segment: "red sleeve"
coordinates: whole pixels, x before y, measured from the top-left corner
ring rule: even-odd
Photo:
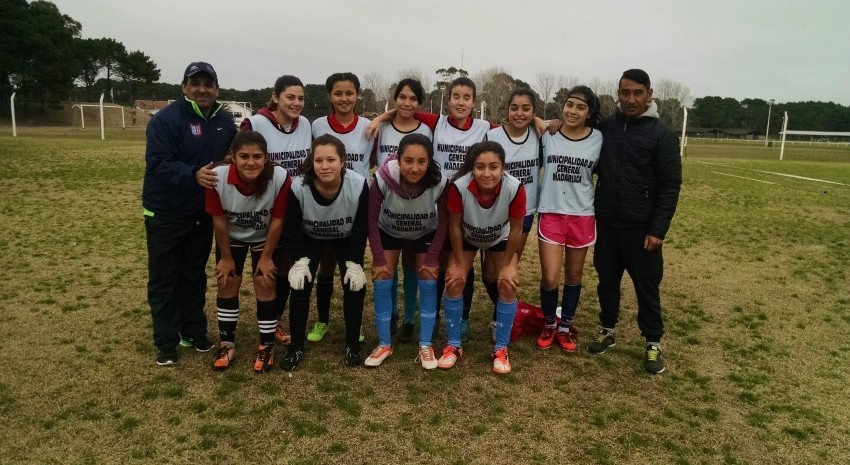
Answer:
[[[239,130],[242,131],[251,131],[252,129],[252,125],[249,119],[247,118],[246,118],[241,122]]]
[[[490,125],[490,129],[494,129],[500,127],[500,124],[490,121],[488,121]]]
[[[413,115],[415,119],[420,122],[427,125],[433,132],[435,129],[440,116],[441,115],[431,113],[423,112],[417,112]]]
[[[509,214],[509,218],[524,218],[526,214],[526,195],[525,191],[524,186],[520,185],[518,190],[515,196],[510,205]]]
[[[225,215],[219,194],[215,189],[204,189],[205,193],[205,211],[212,216],[221,216]]]
[[[449,213],[463,215],[463,209],[462,198],[458,189],[456,185],[450,183],[449,188],[447,204],[447,209]]]
[[[284,218],[285,216],[288,199],[291,183],[291,177],[287,176],[285,183],[281,188],[275,198],[271,213],[271,218]]]

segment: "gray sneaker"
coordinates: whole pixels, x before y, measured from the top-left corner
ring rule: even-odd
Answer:
[[[645,369],[648,373],[655,374],[659,374],[665,371],[665,364],[660,347],[653,345],[647,345],[645,353]]]
[[[596,339],[588,345],[588,352],[599,355],[605,353],[610,348],[616,345],[614,334],[602,328],[597,335]]]

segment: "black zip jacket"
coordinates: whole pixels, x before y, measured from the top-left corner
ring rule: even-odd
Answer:
[[[600,127],[603,137],[603,144],[597,168],[598,181],[596,186],[595,207],[597,222],[610,227],[621,228],[646,227],[646,235],[664,239],[676,209],[682,180],[682,173],[678,138],[658,117],[657,108],[654,101],[645,113],[637,117],[627,117],[620,112],[604,121]]]

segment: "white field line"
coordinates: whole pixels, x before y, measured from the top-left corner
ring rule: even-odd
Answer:
[[[732,177],[742,179],[758,182],[768,184],[773,184],[773,185],[777,184],[777,183],[751,178],[736,175],[725,173],[713,171],[712,173],[720,175]]]
[[[695,161],[695,162],[713,166],[718,166],[731,169],[751,171],[761,173],[787,177],[795,179],[825,183],[843,186],[850,186],[850,184],[826,180],[795,175],[783,173],[751,169],[716,163],[700,161]]]

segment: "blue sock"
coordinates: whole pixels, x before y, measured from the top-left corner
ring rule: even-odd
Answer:
[[[390,290],[391,296],[391,307],[392,315],[397,316],[398,314],[398,271],[397,268],[393,276],[392,282],[392,286]]]
[[[463,297],[453,298],[444,295],[443,305],[444,311],[444,318],[446,323],[447,341],[448,344],[458,348],[461,348],[461,320],[463,309]]]
[[[420,329],[419,346],[430,346],[436,318],[437,292],[437,285],[435,280],[418,280],[418,284],[420,295]]]
[[[509,342],[513,323],[518,304],[517,299],[510,303],[506,303],[499,299],[496,307],[497,315],[495,350],[507,347]]]
[[[393,286],[393,280],[376,280],[374,283],[374,304],[375,322],[380,345],[391,345],[390,321],[392,312],[391,309],[391,289]]]
[[[582,284],[581,283],[574,285],[565,284],[563,288],[563,292],[561,318],[561,327],[569,327],[574,318],[577,309],[581,294]]]
[[[403,270],[404,302],[404,322],[412,324],[414,320],[417,303],[417,290],[419,287],[416,270],[410,269],[412,270]]]
[[[545,289],[541,286],[540,291],[540,298],[541,306],[545,319],[545,323],[551,326],[555,324],[556,316],[556,309],[558,297],[558,289]]]

